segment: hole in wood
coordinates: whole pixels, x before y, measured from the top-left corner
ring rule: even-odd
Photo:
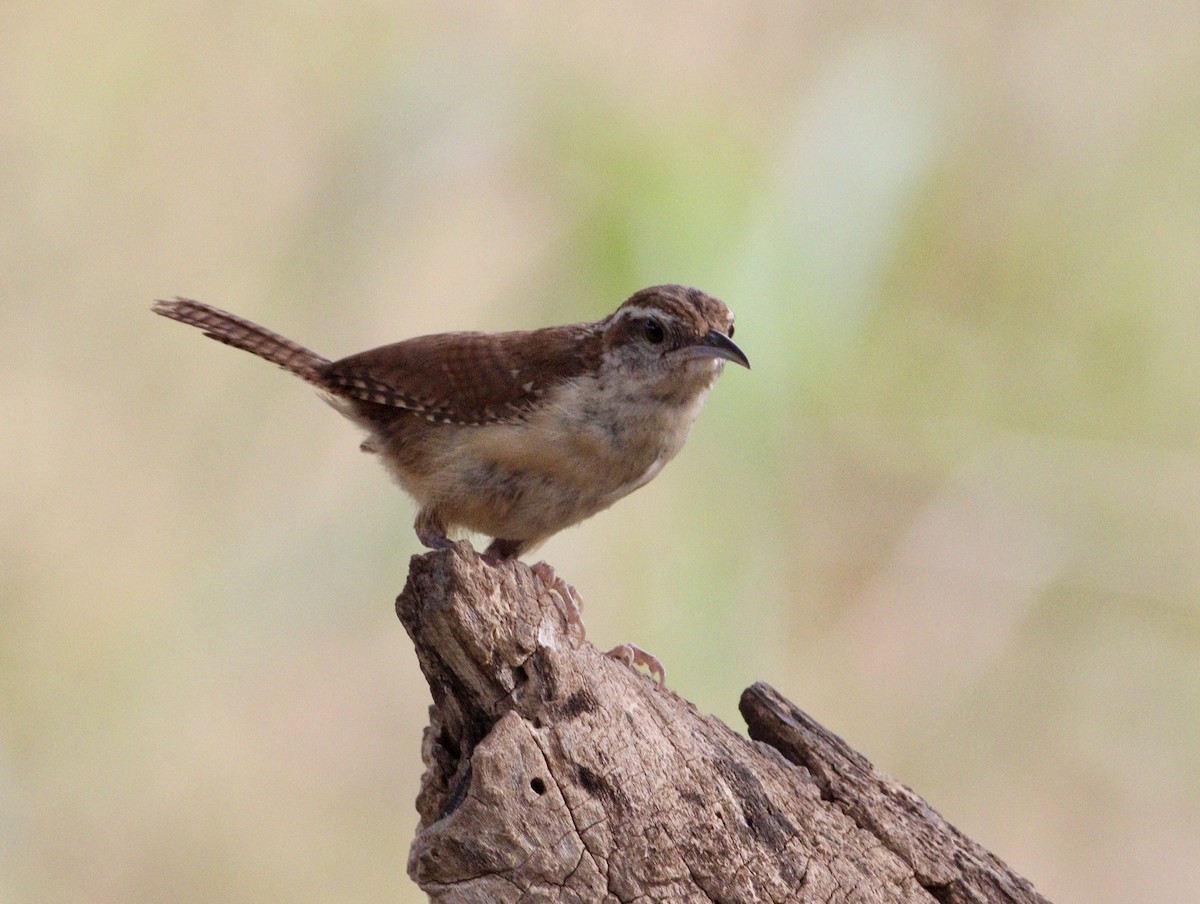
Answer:
[[[539,777],[535,777],[530,782],[531,789],[538,795],[545,793],[546,787],[543,779]]]

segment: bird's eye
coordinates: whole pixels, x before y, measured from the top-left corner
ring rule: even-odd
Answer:
[[[647,340],[654,344],[659,344],[664,341],[665,335],[662,325],[655,318],[651,317],[646,319],[644,326],[644,334]]]
[[[730,324],[728,332],[728,338],[732,339],[734,335],[735,330],[735,326],[732,324]]]

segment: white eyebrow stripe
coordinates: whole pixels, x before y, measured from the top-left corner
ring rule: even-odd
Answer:
[[[660,310],[634,306],[623,308],[620,314],[620,319],[628,319],[642,317],[657,316],[661,317],[664,313]]]

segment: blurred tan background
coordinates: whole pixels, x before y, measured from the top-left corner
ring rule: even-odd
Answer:
[[[683,454],[648,488],[539,550],[584,594],[590,638],[605,646],[632,639],[663,656],[672,687],[739,728],[737,693],[756,678],[771,682],[1061,902],[1194,901],[1200,834],[1200,9],[1194,2],[923,5],[827,2],[742,4],[198,3],[8,4],[0,18],[0,374],[0,901],[422,901],[404,873],[428,694],[391,606],[416,547],[412,507],[357,445],[358,435],[293,378],[148,312],[154,297],[186,294],[254,318],[333,357],[430,330],[529,327],[604,316],[634,289],[665,280],[699,285],[730,303],[754,371],[726,373]]]

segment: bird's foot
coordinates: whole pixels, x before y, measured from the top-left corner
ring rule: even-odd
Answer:
[[[635,669],[639,666],[645,667],[656,679],[660,688],[665,687],[665,670],[661,661],[657,657],[636,645],[627,643],[610,649],[605,655],[622,662],[631,668]]]
[[[457,550],[461,552],[473,552],[474,550],[469,541],[465,539],[459,540],[454,540],[444,535],[418,535],[419,542],[428,549],[435,550]]]
[[[552,566],[543,561],[533,564],[530,569],[558,601],[569,627],[578,628],[580,642],[586,639],[586,631],[582,618],[582,600],[577,591],[568,583],[558,576]]]

